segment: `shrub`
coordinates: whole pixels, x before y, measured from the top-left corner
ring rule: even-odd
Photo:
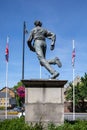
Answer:
[[[24,118],[16,118],[12,119],[11,120],[9,119],[3,120],[5,121],[0,121],[0,130],[29,130],[28,127],[29,126],[25,123]]]
[[[85,120],[79,120],[75,123],[74,128],[76,130],[87,130],[87,121]]]
[[[46,127],[40,122],[35,124],[31,123],[29,126],[26,122],[25,124],[25,121],[23,117],[20,118],[8,119],[1,121],[0,122],[0,130],[45,130],[43,129],[48,130],[87,130],[87,121],[85,120],[70,121],[65,121],[65,123],[59,126],[60,125],[56,125],[52,123],[49,123],[47,127]]]

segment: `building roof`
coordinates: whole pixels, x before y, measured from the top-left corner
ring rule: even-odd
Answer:
[[[13,91],[13,88],[5,87],[4,87],[1,89],[0,90],[1,91],[7,88],[9,90]]]

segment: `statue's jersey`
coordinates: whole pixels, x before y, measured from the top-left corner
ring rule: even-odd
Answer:
[[[45,38],[49,38],[50,39],[55,43],[56,37],[56,35],[45,29],[41,27],[38,26],[33,29],[32,30],[30,33],[29,41],[35,40],[33,41],[38,40],[45,40]]]

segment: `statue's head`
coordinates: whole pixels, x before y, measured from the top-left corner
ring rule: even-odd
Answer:
[[[34,23],[35,26],[40,26],[41,27],[42,26],[42,22],[38,20],[37,19]]]

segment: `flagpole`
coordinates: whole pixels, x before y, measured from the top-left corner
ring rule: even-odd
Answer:
[[[9,37],[7,37],[6,50],[5,49],[6,62],[6,94],[5,107],[5,119],[7,119],[7,100],[8,102],[7,97],[8,99],[7,94],[8,81],[8,65],[9,53],[9,49],[8,45],[9,41]]]
[[[5,102],[6,106],[5,115],[5,119],[7,119],[7,100],[8,96],[7,98],[7,92],[8,80],[8,62],[6,62],[6,104]]]
[[[22,59],[22,81],[24,78],[24,60],[25,56],[24,58],[25,52],[25,29],[26,27],[25,22],[24,20],[23,27],[23,46]]]
[[[74,79],[75,79],[75,67],[73,62],[73,120],[75,120],[75,85],[74,85]],[[75,49],[74,40],[73,40],[73,51]],[[73,57],[74,58],[75,56]],[[74,54],[74,55],[76,55]],[[74,61],[73,61],[74,62]]]
[[[24,20],[23,27],[23,42],[22,55],[22,81],[24,78],[24,67],[25,55],[25,34],[29,33],[28,32],[26,28],[26,22]]]
[[[40,67],[40,80],[42,77],[41,68],[41,64]]]

